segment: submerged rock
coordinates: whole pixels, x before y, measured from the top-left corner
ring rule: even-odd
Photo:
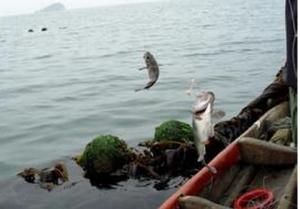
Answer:
[[[192,127],[188,124],[180,121],[174,120],[170,120],[161,124],[160,126],[156,127],[155,132],[154,141],[159,141],[157,142],[166,141],[175,141],[180,142],[189,141],[193,141],[193,131]]]
[[[57,162],[53,167],[41,169],[41,170],[34,168],[29,168],[17,174],[19,176],[23,177],[25,181],[29,182],[30,183],[36,183],[40,185],[41,187],[50,191],[57,185],[63,184],[63,183],[68,181],[69,179],[68,171],[66,165],[62,162]]]
[[[67,169],[64,163],[60,162],[61,163],[57,163],[54,167],[42,169],[39,174],[41,183],[52,183],[57,185],[60,184],[59,181],[64,182],[68,181],[69,180],[68,173]]]
[[[109,135],[99,136],[90,142],[86,147],[82,155],[76,158],[75,159],[78,164],[89,174],[108,174],[115,171],[123,166],[130,161],[132,154],[128,148],[126,143],[122,140],[115,136]]]
[[[40,173],[40,171],[38,169],[34,168],[28,168],[26,169],[25,169],[21,172],[16,175],[19,176],[20,176],[24,178],[24,180],[30,183],[34,183],[37,177]]]

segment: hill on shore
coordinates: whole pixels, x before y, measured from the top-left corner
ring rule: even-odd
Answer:
[[[57,11],[61,11],[66,10],[65,6],[61,3],[54,3],[38,11],[39,12],[46,12]]]

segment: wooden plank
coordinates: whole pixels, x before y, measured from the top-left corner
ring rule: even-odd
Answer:
[[[220,205],[211,201],[200,197],[194,196],[185,196],[179,198],[179,205],[181,209],[231,209],[228,207],[226,207],[222,205]]]
[[[247,191],[258,188],[265,188],[272,191],[275,199],[274,204],[277,205],[280,199],[283,195],[284,193],[284,189],[288,183],[294,168],[294,166],[286,167],[280,167],[282,168],[276,167],[272,167],[268,166],[268,167],[264,166],[260,166],[260,168],[248,188]]]
[[[223,195],[222,199],[220,200],[220,204],[227,206],[231,206],[233,202],[241,193],[241,192],[246,190],[249,184],[254,177],[256,172],[256,170],[254,166],[252,165],[248,165],[241,169],[241,170],[236,177],[235,180],[228,189]]]
[[[225,192],[230,186],[240,170],[241,166],[238,164],[236,164],[227,170],[227,171],[220,175],[210,181],[208,185],[206,185],[204,189],[200,192],[199,196],[203,198],[209,199],[209,200],[217,202],[222,197]]]
[[[239,139],[238,143],[240,147],[242,160],[244,162],[253,164],[258,165],[293,165],[297,163],[297,150],[293,148],[275,144],[257,139],[249,137],[244,137]]]
[[[297,209],[297,166],[295,166],[294,170],[290,178],[288,183],[285,188],[284,193],[281,197],[277,209]]]

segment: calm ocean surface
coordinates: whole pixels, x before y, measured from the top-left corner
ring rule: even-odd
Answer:
[[[153,137],[155,126],[168,119],[178,119],[191,123],[190,111],[194,98],[185,94],[193,77],[199,82],[199,90],[213,90],[216,95],[216,108],[223,109],[227,114],[225,119],[235,115],[270,83],[284,60],[285,50],[284,0],[253,0],[249,1],[233,0],[212,0],[208,1],[190,0],[170,0],[160,2],[64,11],[0,18],[0,176],[0,180],[14,176],[19,171],[29,166],[36,166],[79,153],[91,139],[100,134],[113,134],[125,139],[130,145],[134,145],[139,141]],[[138,71],[138,68],[144,66],[143,55],[145,50],[152,52],[157,60],[161,64],[159,81],[148,91],[134,92],[134,89],[144,86],[148,80],[146,71]],[[49,31],[41,32],[41,27],[47,27]],[[34,33],[27,33],[28,29],[33,29]]]

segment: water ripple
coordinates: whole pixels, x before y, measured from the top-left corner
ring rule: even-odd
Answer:
[[[33,59],[40,60],[41,59],[45,59],[53,57],[53,55],[49,54],[44,55],[35,57],[33,57]]]
[[[40,14],[0,18],[1,65],[0,70],[0,107],[1,119],[0,150],[1,160],[10,165],[26,162],[43,163],[69,154],[69,150],[80,150],[94,136],[107,133],[119,135],[127,140],[152,137],[154,132],[154,127],[167,119],[176,119],[191,122],[189,111],[195,99],[184,94],[192,77],[199,80],[199,87],[194,90],[213,90],[217,96],[216,103],[230,115],[234,115],[269,83],[276,73],[275,68],[279,68],[285,52],[284,47],[284,1],[264,0],[265,7],[259,7],[260,0],[247,1],[247,7],[243,4],[236,4],[236,0],[222,1],[206,1],[190,0],[188,1],[172,1],[160,10],[162,2],[132,5],[113,7],[76,10],[46,15],[41,18]],[[159,81],[149,90],[134,92],[134,88],[143,87],[148,80],[147,71],[139,72],[137,68],[144,66],[143,51],[150,51],[161,65]],[[28,28],[40,28],[45,25],[49,28],[48,33],[27,33]],[[0,163],[0,170],[4,167]]]

